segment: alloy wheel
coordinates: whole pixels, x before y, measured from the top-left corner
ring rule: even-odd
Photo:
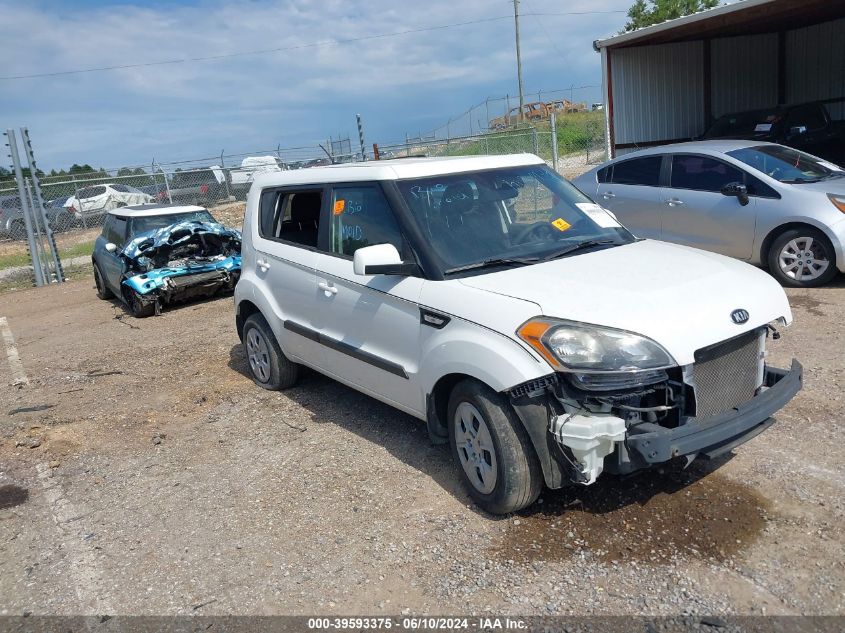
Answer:
[[[823,244],[811,237],[798,237],[786,243],[778,254],[778,265],[782,273],[787,277],[799,282],[804,282],[814,280],[823,275],[830,265],[830,259]]]
[[[263,335],[257,328],[253,327],[247,332],[246,339],[247,354],[251,369],[254,375],[260,382],[265,383],[270,379],[271,370],[270,365],[270,359],[268,345]]]
[[[497,461],[495,449],[490,431],[483,417],[476,407],[467,401],[459,403],[454,413],[454,429],[456,444],[459,460],[469,480],[475,489],[484,494],[490,494],[495,488],[497,477]]]

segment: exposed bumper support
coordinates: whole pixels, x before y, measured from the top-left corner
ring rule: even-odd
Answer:
[[[627,448],[632,457],[637,457],[647,464],[653,464],[665,462],[675,457],[699,453],[708,458],[714,458],[749,440],[773,424],[774,420],[771,416],[789,402],[802,387],[803,369],[798,360],[793,360],[790,370],[767,368],[763,384],[767,388],[754,398],[730,411],[700,422],[694,420],[676,428],[664,428],[655,424],[645,423],[629,428],[626,442]]]

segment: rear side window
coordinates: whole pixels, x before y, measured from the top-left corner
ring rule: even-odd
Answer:
[[[357,249],[362,247],[388,243],[394,245],[401,254],[403,247],[402,235],[392,210],[381,189],[375,185],[357,185],[353,186],[335,188],[333,192],[331,230],[331,251],[336,254],[352,256]]]
[[[259,234],[266,239],[286,241],[305,246],[317,248],[318,232],[322,199],[322,190],[276,191],[262,192],[259,214]]]
[[[81,189],[78,197],[83,199],[88,198],[95,197],[104,194],[106,190],[105,186],[94,186]]]
[[[704,156],[692,155],[674,155],[672,159],[672,167],[670,184],[671,188],[684,189],[713,192],[720,192],[723,187],[730,183],[744,183],[744,172],[721,161]]]
[[[660,179],[660,173],[662,161],[662,156],[657,155],[622,161],[613,165],[612,176],[612,183],[617,184],[649,186],[658,186]]]
[[[599,170],[598,169],[597,176],[597,183],[606,183],[610,181],[610,177],[612,170],[612,165]]]
[[[126,185],[118,184],[114,184],[116,185],[111,185],[112,189],[119,192],[125,193],[130,191],[130,190]]]
[[[790,112],[787,118],[787,129],[790,130],[794,127],[803,127],[808,131],[816,130],[824,128],[827,122],[821,108],[817,105],[808,105],[795,108]]]

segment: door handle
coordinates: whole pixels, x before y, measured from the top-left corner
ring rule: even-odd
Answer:
[[[261,259],[257,259],[259,260],[256,260],[256,264],[260,270],[261,272],[265,272],[270,268],[270,264],[269,261]]]
[[[680,206],[684,204],[685,203],[681,200],[676,198],[670,198],[672,199],[665,200],[665,203],[672,207],[676,206]]]
[[[607,200],[615,197],[615,194],[611,192],[605,192],[601,194],[603,198]]]
[[[337,288],[331,285],[327,282],[318,282],[318,288],[328,295],[333,295],[337,294]]]

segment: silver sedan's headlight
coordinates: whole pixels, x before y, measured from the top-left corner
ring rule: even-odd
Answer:
[[[529,320],[518,329],[517,335],[534,348],[558,370],[585,373],[641,372],[668,368],[677,365],[669,353],[656,342],[644,336],[621,330],[542,317]]]

